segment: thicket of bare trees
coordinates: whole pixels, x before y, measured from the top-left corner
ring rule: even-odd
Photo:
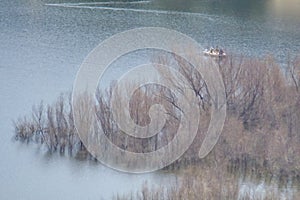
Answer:
[[[250,167],[262,166],[276,172],[293,171],[299,174],[300,164],[300,126],[300,109],[299,105],[300,101],[300,94],[298,90],[298,86],[300,79],[300,62],[299,58],[295,58],[289,65],[282,67],[276,63],[272,57],[267,57],[259,60],[257,59],[241,58],[237,60],[230,58],[224,61],[220,66],[225,84],[228,104],[228,114],[227,121],[224,128],[224,133],[221,137],[218,148],[223,155],[229,157],[237,165],[255,165]]]
[[[70,97],[62,94],[58,99],[56,103],[52,105],[45,106],[42,102],[32,108],[32,113],[31,117],[27,117],[21,118],[14,122],[15,130],[15,139],[25,142],[34,142],[39,143],[43,145],[47,148],[49,152],[54,152],[58,151],[63,154],[67,148],[70,155],[71,155],[79,149],[84,148],[76,132],[74,122]]]
[[[210,158],[218,163],[225,162],[236,168],[243,167],[251,167],[256,169],[263,168],[275,172],[285,171],[299,173],[300,163],[300,94],[299,90],[300,82],[300,57],[296,58],[285,66],[281,66],[270,56],[261,59],[238,56],[229,56],[219,62],[219,68],[222,74],[226,90],[227,104],[227,117],[221,137],[216,147],[208,158],[201,161],[197,158],[199,149],[208,125],[210,117],[209,113],[211,104],[208,90],[201,76],[187,63],[179,57],[174,56],[172,62],[176,63],[178,71],[187,79],[190,86],[199,100],[199,108],[201,112],[201,120],[198,133],[193,144],[183,157],[171,167],[176,167],[192,163],[211,162]],[[155,86],[147,86],[135,92],[130,101],[130,114],[134,122],[142,126],[149,123],[148,111],[151,105],[159,103],[164,106],[168,116],[166,123],[161,133],[148,139],[137,139],[124,134],[119,130],[113,117],[110,102],[112,94],[111,90],[104,92],[98,91],[96,97],[95,111],[102,128],[109,139],[123,149],[136,152],[149,152],[160,148],[172,140],[179,124],[180,118],[180,110],[177,106],[175,96],[166,88],[157,85]],[[27,142],[33,141],[44,145],[51,152],[57,152],[64,153],[66,149],[72,154],[86,151],[75,130],[70,97],[62,94],[54,105],[46,106],[42,103],[33,107],[32,116],[15,121],[15,135],[16,139]],[[160,56],[159,61],[164,64],[170,60]]]

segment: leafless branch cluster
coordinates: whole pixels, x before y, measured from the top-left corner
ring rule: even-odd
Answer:
[[[198,98],[201,120],[195,142],[181,159],[171,166],[179,166],[184,163],[193,164],[201,162],[209,162],[211,158],[215,163],[227,162],[237,166],[252,167],[256,168],[261,167],[276,171],[286,170],[299,172],[300,162],[300,95],[299,91],[300,77],[300,61],[299,57],[289,62],[287,66],[281,66],[270,56],[261,59],[255,58],[247,58],[243,56],[229,56],[219,61],[219,69],[222,75],[226,91],[228,116],[220,139],[215,149],[205,161],[198,160],[198,151],[206,131],[210,118],[211,99],[206,84],[201,75],[188,63],[180,57],[173,55],[173,57],[158,57],[158,62],[164,64],[175,63],[177,69],[187,81],[189,87]],[[135,152],[148,152],[157,150],[172,140],[179,124],[181,111],[177,104],[177,99],[168,88],[157,85],[147,85],[135,91],[129,101],[130,115],[133,121],[140,126],[144,126],[150,123],[149,110],[152,105],[159,104],[164,107],[167,115],[166,123],[162,130],[156,135],[146,139],[139,139],[126,135],[118,126],[113,116],[111,106],[112,87],[107,91],[98,91],[96,95],[95,110],[97,118],[104,133],[111,141],[122,149]],[[61,95],[55,104],[46,106],[41,103],[33,108],[32,116],[21,119],[15,122],[15,135],[16,139],[27,142],[33,141],[44,145],[52,152],[58,151],[64,154],[66,147],[70,153],[86,150],[76,132],[72,112],[71,99]],[[172,74],[161,70],[162,75],[172,80]],[[119,94],[120,105],[126,105],[126,100]]]
[[[32,115],[30,119],[27,117],[21,118],[14,122],[15,130],[15,139],[28,142],[33,141],[45,145],[50,152],[54,152],[59,151],[60,153],[64,153],[66,148],[68,148],[70,154],[72,154],[76,146],[80,144],[80,140],[77,135],[75,129],[72,110],[71,101],[70,97],[67,98],[63,95],[61,95],[55,104],[45,106],[42,101],[38,106],[33,106],[32,111]]]

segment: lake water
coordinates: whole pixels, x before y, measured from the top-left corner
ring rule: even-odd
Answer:
[[[12,120],[31,112],[31,106],[43,100],[47,103],[52,103],[61,92],[70,91],[78,69],[81,63],[88,53],[102,41],[112,35],[129,29],[148,26],[155,26],[173,29],[186,34],[194,39],[204,46],[218,45],[230,52],[246,54],[250,56],[259,56],[272,53],[281,63],[285,63],[289,56],[293,56],[300,52],[300,1],[296,0],[279,1],[279,0],[254,1],[238,0],[159,0],[121,3],[101,2],[50,0],[0,0],[0,151],[1,155],[0,174],[0,199],[91,199],[100,198],[107,199],[118,193],[124,193],[141,188],[144,181],[159,185],[165,185],[177,177],[170,175],[153,174],[138,175],[124,174],[98,165],[58,156],[50,156],[37,146],[21,144],[12,140],[13,134]],[[115,67],[116,73],[121,69]]]

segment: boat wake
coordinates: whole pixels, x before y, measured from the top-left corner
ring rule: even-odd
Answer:
[[[152,2],[150,0],[146,0],[144,1],[113,1],[97,2],[87,2],[71,3],[64,3],[50,4],[46,4],[44,5],[53,6],[66,5],[73,6],[90,5],[121,5],[138,4],[147,4]]]
[[[124,4],[122,5],[131,4],[147,4],[151,2],[152,1],[140,1],[124,2],[120,2],[108,1],[106,2],[98,2],[78,3],[67,3],[47,4],[44,5],[48,6],[62,7],[69,8],[92,9],[108,10],[119,11],[128,11],[132,12],[149,13],[159,14],[174,15],[179,15],[196,16],[204,18],[211,21],[215,21],[216,20],[213,16],[205,14],[199,13],[186,12],[178,11],[162,10],[142,9],[129,8],[119,7],[114,7],[102,6],[105,5],[109,5]],[[99,6],[96,5],[101,5]]]

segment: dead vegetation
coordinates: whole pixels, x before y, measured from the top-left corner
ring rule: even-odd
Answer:
[[[246,170],[250,168],[258,173],[274,173],[284,176],[290,174],[299,179],[300,157],[300,95],[299,91],[300,79],[300,58],[298,57],[289,62],[286,66],[280,66],[270,55],[262,59],[229,56],[218,63],[225,85],[227,101],[227,117],[221,137],[208,159],[198,160],[198,152],[209,122],[210,117],[209,113],[211,104],[208,90],[200,74],[195,73],[194,69],[175,55],[172,62],[177,63],[178,70],[188,81],[192,89],[199,100],[199,108],[201,112],[201,120],[198,133],[193,144],[181,159],[166,168],[168,169],[179,168],[186,165],[196,165],[204,162],[213,163],[226,163],[230,168]],[[111,90],[104,92],[97,92],[95,108],[96,115],[106,136],[115,144],[128,151],[141,152],[150,152],[160,148],[172,140],[178,127],[180,116],[180,109],[176,107],[176,98],[168,89],[156,85],[151,87],[146,87],[136,92],[130,101],[130,115],[136,124],[145,125],[149,122],[148,112],[151,105],[158,103],[163,105],[168,115],[166,124],[160,133],[148,139],[138,139],[124,134],[119,130],[113,117],[110,103]],[[33,108],[32,116],[25,117],[14,122],[16,139],[27,143],[34,142],[42,145],[47,148],[49,152],[59,152],[63,155],[66,151],[71,155],[88,155],[83,144],[77,134],[75,128],[70,97],[66,95],[61,95],[55,104],[46,106],[42,102]],[[158,60],[163,63],[168,61],[162,57]]]

